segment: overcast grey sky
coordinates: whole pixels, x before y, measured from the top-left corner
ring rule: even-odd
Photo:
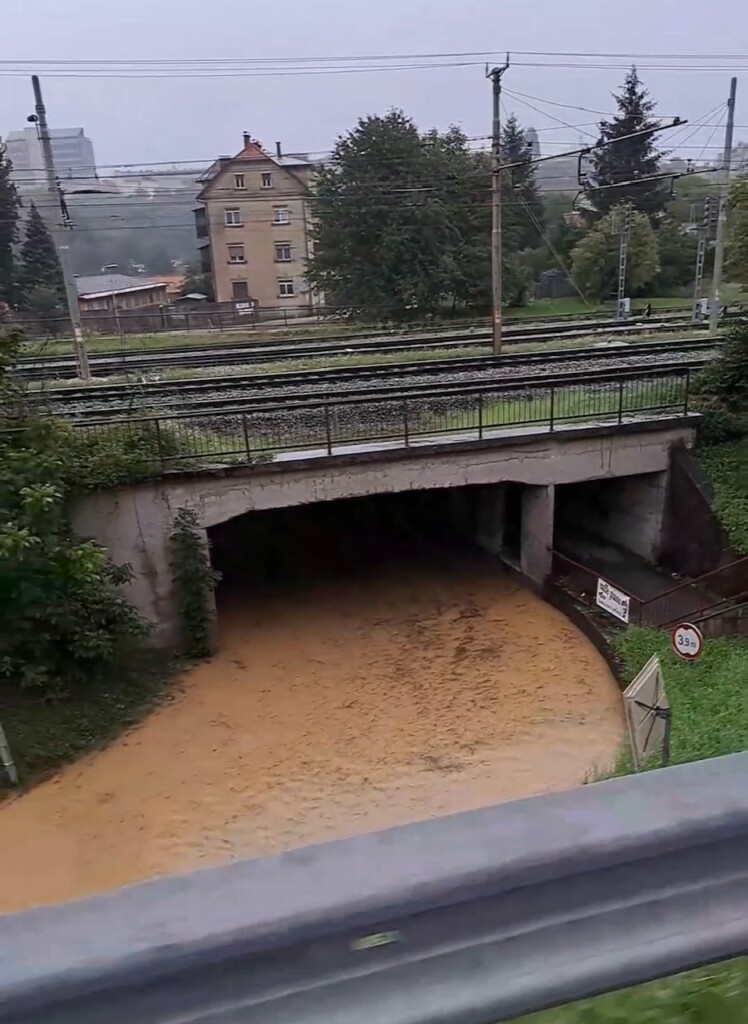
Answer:
[[[619,53],[748,53],[748,5],[742,0],[624,0],[336,0],[4,0],[0,60],[245,58],[468,51],[586,51]],[[287,152],[329,150],[337,134],[352,126],[359,115],[384,112],[392,105],[401,107],[424,128],[460,124],[469,136],[485,135],[490,129],[490,88],[479,66],[425,70],[336,75],[194,79],[134,79],[42,78],[51,126],[83,126],[93,140],[99,164],[204,161],[239,149],[244,128],[268,146],[281,139]],[[516,66],[504,78],[506,88],[565,103],[611,111],[610,91],[622,81],[623,70],[554,69]],[[727,97],[731,64],[722,73],[642,70],[641,75],[657,100],[659,114],[698,118]],[[0,87],[0,135],[23,126],[34,105],[27,77],[3,77]],[[541,144],[548,153],[548,142],[577,144],[581,130],[564,128],[507,96],[506,102],[524,124],[542,128]],[[739,74],[737,123],[748,125],[748,56],[733,64]],[[572,125],[595,121],[595,116],[560,108],[545,108]],[[708,128],[687,141],[699,148],[684,154],[696,157],[711,132]],[[737,129],[736,138],[748,138],[748,130]],[[722,142],[719,130],[710,145]]]

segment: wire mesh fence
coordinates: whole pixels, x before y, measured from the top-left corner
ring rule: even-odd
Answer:
[[[112,421],[85,421],[75,424],[77,430],[99,436],[108,431],[141,431],[155,441],[162,469],[197,462],[251,462],[294,451],[330,455],[348,449],[414,445],[441,438],[486,440],[510,431],[534,429],[551,431],[586,423],[619,423],[688,413],[689,368],[631,374],[590,375],[571,384],[495,383],[381,397],[340,398],[328,401],[295,401],[291,397],[285,403],[236,406],[201,414],[182,412]]]

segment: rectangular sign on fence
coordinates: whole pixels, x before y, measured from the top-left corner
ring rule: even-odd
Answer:
[[[630,597],[601,578],[597,579],[596,604],[612,615],[625,623],[629,623],[630,603]]]

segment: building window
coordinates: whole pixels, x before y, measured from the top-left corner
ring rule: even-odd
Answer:
[[[246,280],[236,280],[231,282],[232,290],[232,298],[235,300],[243,300],[249,298],[248,286]]]
[[[271,172],[263,172],[261,176],[261,184],[262,188],[268,189],[273,187],[272,174]]]
[[[244,173],[237,173],[234,175],[235,189],[245,189],[245,177]]]
[[[290,242],[281,242],[275,244],[275,262],[288,262],[292,261],[292,248]]]
[[[242,226],[241,213],[239,208],[225,208],[225,224],[228,226]]]
[[[278,293],[279,297],[293,297],[295,293],[293,280],[287,279],[278,281]]]
[[[290,217],[288,208],[282,207],[274,207],[273,214],[273,224],[290,224]]]
[[[246,263],[245,258],[244,245],[240,244],[230,244],[228,247],[228,251],[229,263]]]

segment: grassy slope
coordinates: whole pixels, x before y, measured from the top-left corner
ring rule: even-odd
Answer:
[[[101,746],[141,719],[150,708],[167,694],[173,682],[175,665],[161,653],[144,650],[133,654],[117,672],[112,672],[105,685],[96,685],[68,700],[44,701],[33,689],[19,692],[16,688],[0,687],[0,718],[6,733],[22,783],[27,783],[94,748]]]
[[[730,537],[732,545],[737,553],[748,555],[748,437],[740,441],[701,450],[699,454],[702,465],[712,483],[715,494],[715,508]]]
[[[678,763],[742,751],[748,748],[748,640],[737,638],[708,639],[702,657],[694,664],[685,663],[671,653],[668,635],[653,630],[631,629],[620,635],[617,646],[626,666],[628,677],[632,677],[653,653],[660,654],[669,699],[673,710],[672,761]],[[748,1024],[748,957],[558,1008],[525,1018],[525,1024],[694,1024]],[[628,758],[623,757],[616,774],[627,774]]]

